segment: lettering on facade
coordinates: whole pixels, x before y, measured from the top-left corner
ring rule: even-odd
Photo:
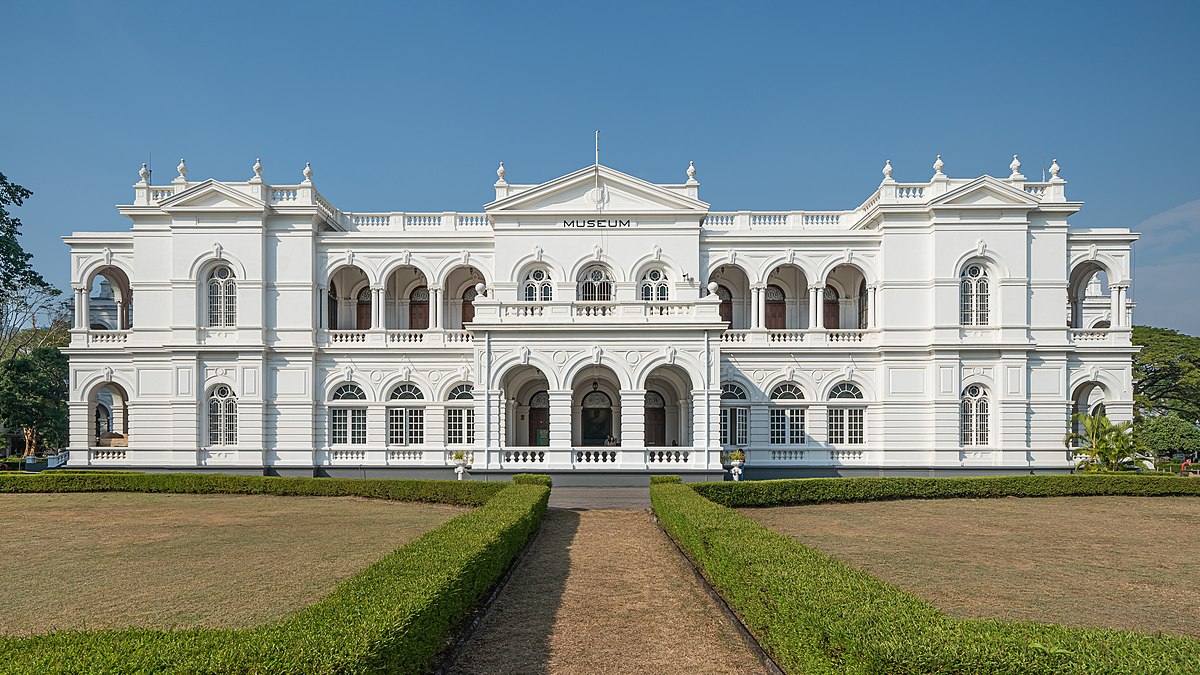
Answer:
[[[634,222],[630,219],[563,219],[563,228],[629,228],[634,226]]]

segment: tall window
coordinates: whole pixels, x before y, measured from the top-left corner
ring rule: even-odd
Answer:
[[[729,445],[743,446],[748,444],[748,429],[749,409],[747,405],[748,398],[744,389],[735,383],[724,383],[722,387],[721,401],[722,405],[721,414],[721,441],[723,445]]]
[[[665,301],[669,299],[669,286],[665,272],[663,270],[655,268],[650,270],[643,275],[640,282],[640,296],[643,301]]]
[[[230,446],[237,445],[237,402],[236,397],[230,388],[224,385],[219,385],[211,391],[208,401],[208,445],[213,446]]]
[[[989,402],[987,389],[979,385],[970,385],[963,391],[961,399],[961,445],[966,446],[989,446]]]
[[[458,407],[447,407],[446,416],[447,444],[474,444],[474,407]],[[473,387],[469,384],[463,384],[455,387],[448,397],[451,402],[473,400]]]
[[[533,270],[526,274],[523,284],[523,299],[528,302],[534,302],[536,301],[547,302],[551,301],[553,297],[553,288],[549,274],[546,270],[538,268]]]
[[[612,300],[613,278],[607,268],[597,265],[586,268],[579,278],[577,296],[580,301],[608,302]]]
[[[990,290],[988,276],[986,268],[979,264],[970,264],[965,267],[960,276],[960,292],[961,312],[960,323],[964,326],[985,326],[990,324]]]
[[[237,300],[236,283],[233,271],[227,265],[219,265],[209,272],[207,281],[208,305],[207,325],[211,327],[233,327],[237,325]]]
[[[770,411],[770,443],[780,445],[793,445],[805,443],[806,410],[802,405],[804,397],[802,391],[794,384],[786,383],[778,386],[771,392],[772,407]]]
[[[828,409],[827,439],[830,444],[848,444],[853,445],[865,443],[865,407],[857,405],[843,405],[842,401],[863,400],[863,394],[857,386],[850,383],[841,383],[834,387],[830,394],[830,401],[838,405],[830,405]]]
[[[358,386],[351,383],[347,383],[340,386],[334,393],[332,399],[333,403],[342,403],[350,405],[340,405],[331,409],[331,444],[367,444],[367,412],[365,407],[354,406],[352,402],[366,400],[365,392]]]
[[[407,445],[419,445],[424,443],[424,423],[423,394],[419,388],[410,383],[403,383],[392,391],[388,405],[388,445],[400,446]]]

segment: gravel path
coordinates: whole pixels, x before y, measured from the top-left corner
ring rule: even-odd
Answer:
[[[677,551],[644,511],[599,510],[575,511],[552,509],[547,512],[540,535],[450,671],[454,673],[690,673],[761,673],[762,665],[681,560]]]

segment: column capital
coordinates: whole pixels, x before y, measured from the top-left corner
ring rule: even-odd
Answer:
[[[825,288],[826,284],[822,282],[818,283],[810,284],[808,288],[810,292],[820,292]]]

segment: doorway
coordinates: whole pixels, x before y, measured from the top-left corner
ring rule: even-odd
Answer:
[[[659,393],[648,390],[645,396],[644,413],[644,430],[646,447],[660,447],[666,445],[666,407],[664,398]]]
[[[603,446],[609,436],[613,434],[613,416],[611,400],[605,392],[595,390],[584,396],[581,409],[581,446]]]
[[[547,391],[539,391],[531,397],[528,415],[528,445],[545,447],[549,445],[549,400]]]

